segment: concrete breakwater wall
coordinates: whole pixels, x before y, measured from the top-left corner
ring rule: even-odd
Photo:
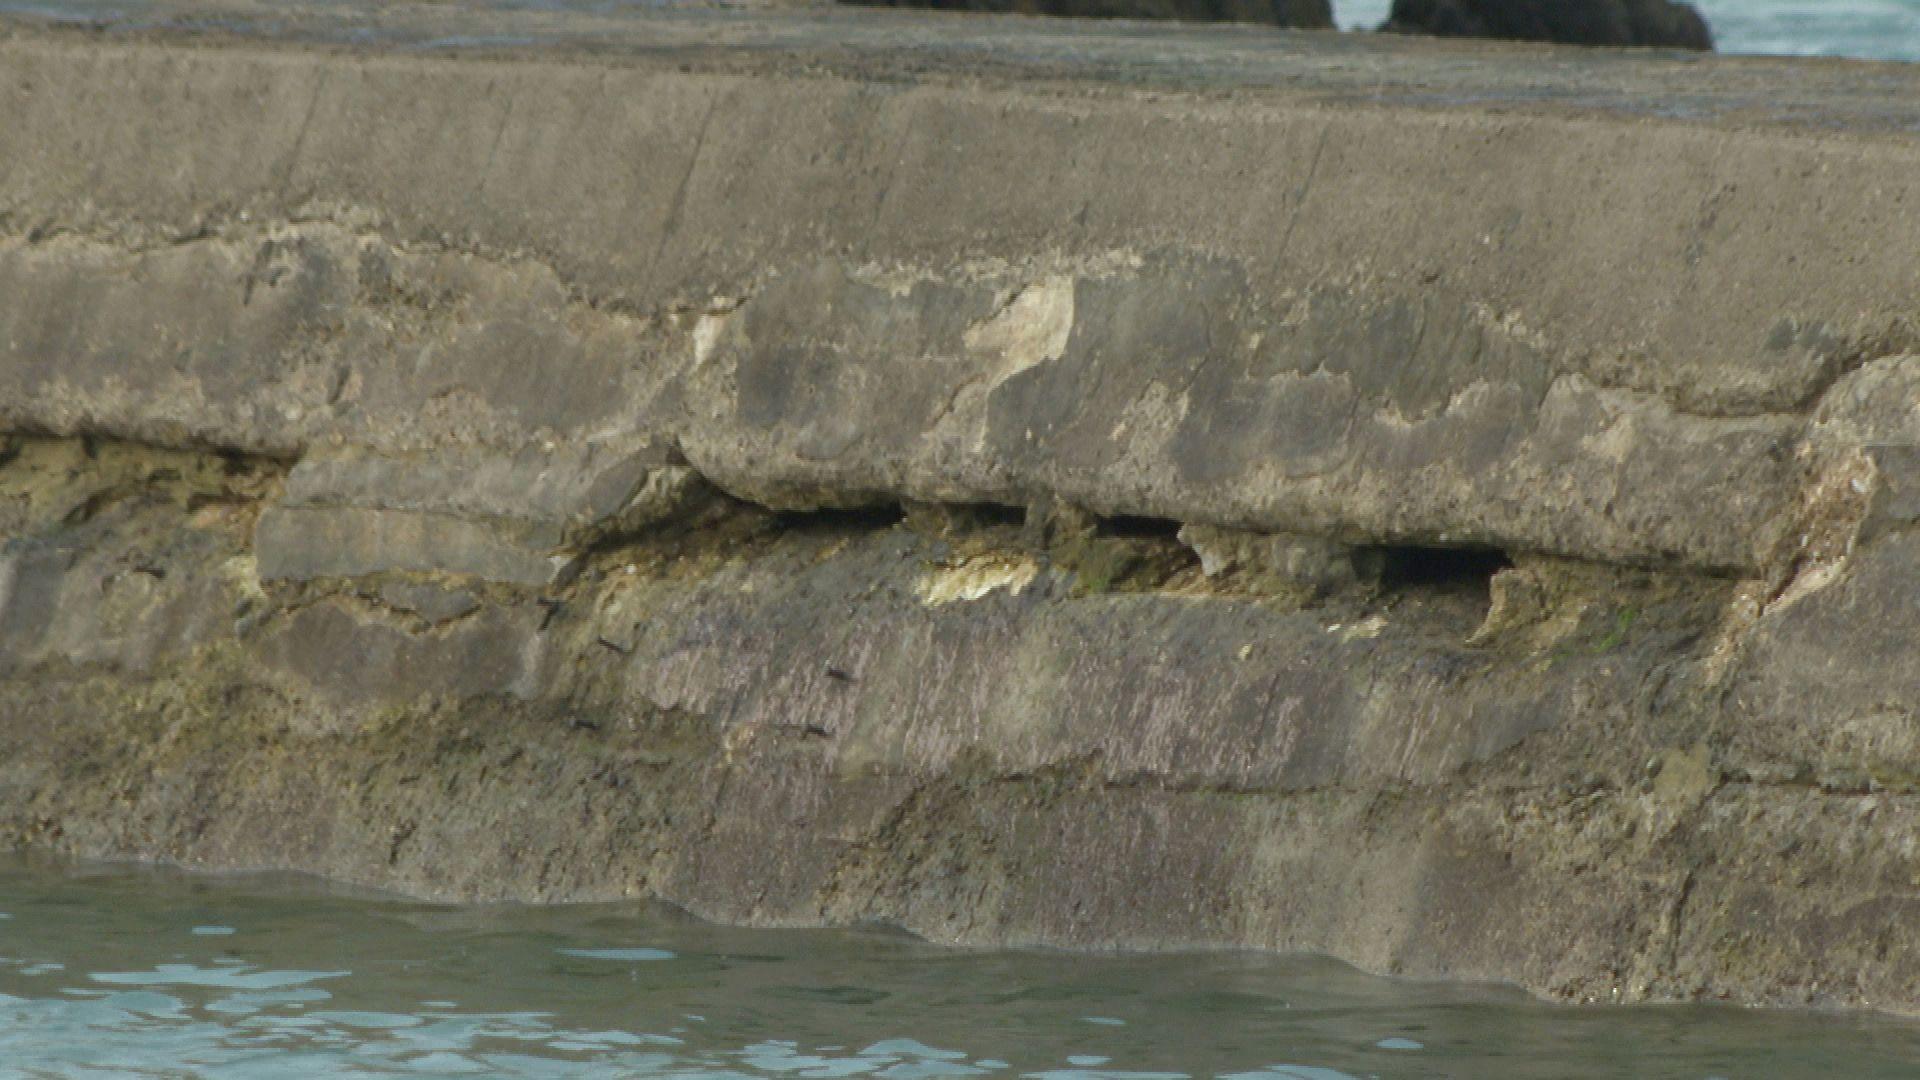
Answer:
[[[1378,971],[1512,980],[1568,1000],[1718,998],[1920,1009],[1920,850],[1916,484],[1920,484],[1920,140],[1910,134],[1920,78],[1898,68],[1661,59],[1247,31],[1092,29],[855,13],[665,12],[603,20],[495,11],[484,42],[446,42],[433,12],[393,16],[370,41],[343,12],[206,11],[175,26],[64,28],[17,21],[0,33],[0,428],[0,837],[65,852],[302,869],[436,897],[545,899],[659,896],[721,920],[781,924],[889,920],[940,940],[1106,946],[1244,945],[1325,951]]]

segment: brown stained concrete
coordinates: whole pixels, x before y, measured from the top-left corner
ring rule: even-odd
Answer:
[[[888,920],[943,941],[1145,948],[1230,945],[1329,952],[1375,971],[1507,980],[1571,1001],[1708,999],[1920,1010],[1920,963],[1909,946],[1920,877],[1916,477],[1920,477],[1920,77],[1904,66],[1699,59],[1303,34],[784,8],[637,11],[166,3],[89,25],[0,19],[0,699],[0,839],[80,854],[300,869],[441,898],[556,900],[654,895],[722,920],[783,925]]]

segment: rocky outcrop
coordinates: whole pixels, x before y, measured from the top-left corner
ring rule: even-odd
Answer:
[[[77,854],[306,870],[431,897],[548,900],[659,896],[714,918],[770,925],[886,920],[946,942],[1310,949],[1394,973],[1514,980],[1558,999],[1812,1001],[1920,1012],[1920,957],[1907,948],[1920,837],[1912,578],[1920,568],[1920,346],[1911,284],[1920,235],[1919,75],[1726,63],[1204,30],[1020,24],[867,13],[466,14],[490,43],[446,46],[435,6],[391,12],[373,36],[345,9],[195,10],[181,27],[71,29],[8,21],[0,47],[0,839]]]
[[[864,6],[920,8],[948,11],[998,12],[1045,16],[1173,20],[1195,22],[1231,22],[1265,24],[1287,27],[1329,29],[1334,27],[1331,0],[842,0]]]
[[[1383,31],[1451,37],[1476,37],[1595,46],[1651,46],[1710,51],[1714,47],[1708,24],[1691,5],[1670,0],[1395,0]]]

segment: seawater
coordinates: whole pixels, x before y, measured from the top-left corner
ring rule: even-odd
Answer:
[[[1711,23],[1719,52],[1735,54],[1821,56],[1920,61],[1920,0],[1690,0]],[[151,0],[0,0],[0,11],[29,13],[56,18],[111,19],[129,18],[136,21],[151,8]],[[706,0],[471,0],[476,7],[607,8],[672,7]],[[1372,29],[1385,20],[1393,0],[1332,0],[1338,25],[1347,29]],[[378,7],[378,0],[316,0],[321,3]]]
[[[1691,0],[1711,24],[1719,50],[1726,53],[1832,56],[1920,61],[1920,0]],[[1337,19],[1344,28],[1373,27],[1384,21],[1392,0],[1334,0]]]
[[[1698,1007],[1577,1008],[1540,1004],[1510,989],[1374,979],[1327,960],[1242,953],[1098,955],[946,949],[888,931],[750,931],[720,928],[650,906],[454,907],[359,895],[293,877],[201,876],[120,865],[68,865],[0,858],[0,1075],[8,1078],[633,1077],[720,1080],[754,1077],[916,1080],[973,1077],[1037,1080],[1335,1080],[1375,1078],[1870,1078],[1920,1076],[1920,1027],[1882,1018]]]

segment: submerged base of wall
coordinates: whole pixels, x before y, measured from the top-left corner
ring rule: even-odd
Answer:
[[[10,515],[0,656],[0,840],[87,856],[142,857],[215,868],[285,867],[434,898],[543,901],[659,896],[714,919],[768,926],[890,921],[939,941],[1142,948],[1233,945],[1330,953],[1373,971],[1508,980],[1576,1002],[1710,998],[1904,1007],[1920,980],[1902,930],[1917,913],[1909,838],[1920,833],[1920,800],[1900,777],[1845,771],[1839,738],[1773,757],[1741,708],[1784,633],[1728,636],[1739,582],[1446,550],[1352,551],[1361,573],[1310,588],[1187,547],[1168,525],[985,506],[783,515],[715,495],[695,524],[600,542],[564,581],[542,587],[483,585],[418,572],[261,583],[251,538],[263,503],[286,498],[285,466],[263,459],[36,438],[16,441],[0,476]]]

